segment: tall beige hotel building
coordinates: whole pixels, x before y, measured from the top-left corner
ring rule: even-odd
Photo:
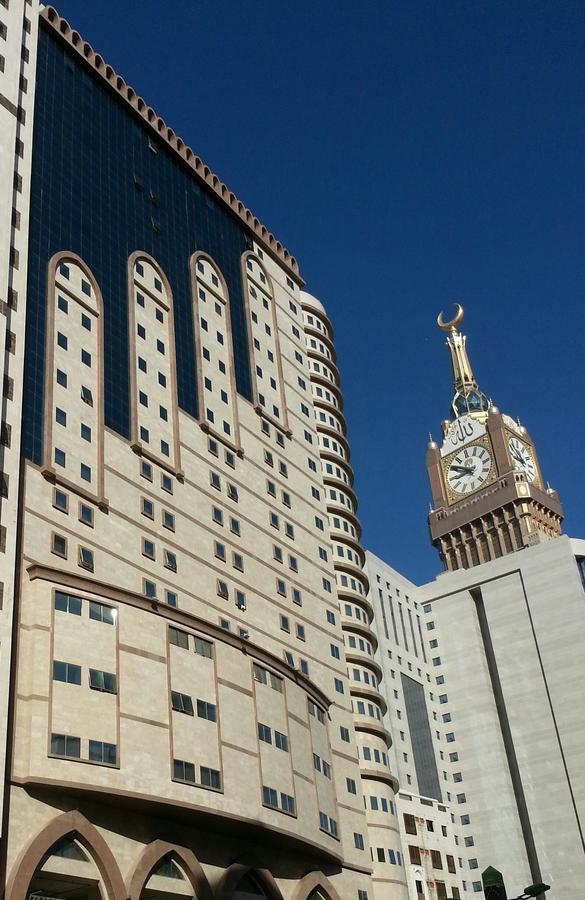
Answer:
[[[406,900],[408,892],[396,805],[397,788],[375,635],[331,325],[321,303],[304,291],[297,261],[136,93],[54,9],[26,0],[0,0],[0,279],[2,363],[0,545],[0,754],[6,776],[1,808],[1,886],[10,900],[38,897],[77,900],[159,898],[311,900]]]

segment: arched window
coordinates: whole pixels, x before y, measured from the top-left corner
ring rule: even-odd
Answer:
[[[98,502],[103,501],[103,310],[100,290],[90,270],[80,258],[71,253],[58,253],[51,259],[48,270],[46,379],[45,384],[45,467],[58,482]]]
[[[283,377],[276,314],[271,282],[262,264],[251,252],[243,255],[244,288],[249,318],[249,329],[251,344],[251,357],[253,384],[255,385],[255,400],[259,413],[286,432],[288,428],[287,412],[284,394]]]
[[[129,259],[129,330],[131,343],[130,364],[132,399],[132,441],[141,454],[174,472],[180,471],[180,460],[172,295],[168,281],[154,260],[145,254],[135,253]]]
[[[191,278],[196,358],[199,377],[198,394],[198,404],[203,427],[233,450],[239,450],[240,446],[229,300],[226,283],[218,268],[209,257],[201,253],[195,253],[191,260]]]

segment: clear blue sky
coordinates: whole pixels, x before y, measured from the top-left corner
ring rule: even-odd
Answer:
[[[429,496],[424,460],[428,431],[437,436],[451,399],[450,371],[443,336],[433,324],[438,311],[456,299],[463,302],[470,355],[480,385],[506,413],[520,417],[536,442],[544,475],[558,491],[565,507],[567,533],[585,537],[583,374],[585,226],[585,3],[529,0],[366,0],[204,0],[153,2],[61,0],[57,8],[299,259],[308,290],[322,299],[334,323],[365,545],[415,581],[430,579],[440,567],[425,530]]]

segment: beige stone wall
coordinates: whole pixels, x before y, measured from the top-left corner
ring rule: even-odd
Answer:
[[[230,832],[230,859],[191,835],[187,846],[200,859],[211,882],[225,878],[229,863],[247,853],[273,870],[283,897],[294,897],[300,877],[313,869],[331,875],[340,896],[357,897],[358,888],[377,898],[369,877],[372,865],[343,642],[327,508],[297,289],[259,248],[241,260],[249,293],[249,322],[255,309],[268,343],[251,344],[251,366],[256,373],[255,402],[251,404],[232,391],[229,320],[221,303],[221,275],[210,259],[191,261],[195,316],[205,303],[214,307],[193,348],[201,362],[200,422],[178,410],[173,388],[172,294],[155,260],[134,255],[129,262],[129,303],[134,307],[131,346],[133,434],[128,442],[101,426],[102,394],[99,286],[81,259],[57,257],[48,272],[47,301],[53,313],[48,342],[44,467],[26,464],[24,503],[13,796],[7,863],[14,877],[30,838],[62,812],[51,793],[57,787],[67,810],[97,804],[89,819],[98,828],[124,877],[150,841],[161,837],[147,809],[164,811],[166,834],[180,835],[180,823],[193,816],[207,831]],[[95,818],[105,795],[134,813],[135,840]],[[381,846],[389,842],[385,822],[370,822]],[[377,873],[384,890],[402,890],[402,881]],[[357,597],[358,558],[345,560]],[[375,720],[371,741],[383,743],[384,728]],[[380,796],[394,797],[391,779],[379,785]],[[103,672],[116,690],[96,690]],[[225,404],[229,433],[214,414]],[[354,648],[370,667],[372,648]],[[208,642],[210,652],[196,652],[196,638]],[[228,362],[218,381],[210,377],[224,359]],[[260,402],[260,382],[268,378],[269,390]],[[91,305],[92,329],[81,321]]]
[[[6,29],[4,38],[0,43],[0,353],[1,366],[0,387],[0,702],[0,770],[5,770],[9,683],[18,515],[20,426],[26,297],[28,220],[36,55],[37,15],[38,4],[15,0],[0,7],[0,26]],[[0,835],[2,831],[3,806],[0,795]]]

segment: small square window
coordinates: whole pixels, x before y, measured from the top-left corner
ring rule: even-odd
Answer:
[[[87,424],[82,423],[80,427],[80,434],[82,439],[90,443],[92,439],[91,429]]]
[[[81,462],[80,467],[80,475],[81,479],[91,484],[91,467]]]
[[[65,411],[57,407],[55,409],[55,419],[56,423],[65,427],[67,423],[67,416]]]
[[[57,305],[59,310],[68,315],[68,301],[62,296],[58,296]]]
[[[162,489],[169,493],[173,494],[173,480],[171,476],[165,473],[162,473],[161,478],[161,485]]]
[[[89,571],[94,571],[94,555],[92,550],[86,547],[80,546],[79,549],[79,565],[83,568]]]
[[[91,331],[91,318],[85,314],[83,313],[82,312],[81,319],[81,324],[83,328],[89,331]]]
[[[240,521],[230,516],[230,531],[237,536],[241,535],[240,525]]]
[[[143,592],[146,597],[150,599],[156,599],[157,591],[156,584],[150,580],[144,579],[143,582]]]
[[[152,465],[146,461],[142,460],[140,466],[140,472],[141,476],[152,482],[153,478],[153,472]]]
[[[62,535],[54,533],[52,536],[52,553],[61,557],[67,558],[67,538]]]
[[[163,528],[164,527],[174,532],[175,530],[175,516],[170,512],[166,510],[163,510],[162,519]]]
[[[85,365],[89,367],[91,367],[92,362],[91,359],[91,354],[83,348],[81,351],[81,362]]]
[[[68,512],[69,499],[67,494],[63,491],[55,487],[53,495],[53,506],[58,509],[64,512]]]
[[[83,385],[81,388],[81,400],[91,407],[93,407],[93,397],[91,389]]]
[[[155,560],[155,546],[154,542],[146,538],[142,538],[142,555],[152,560]]]
[[[95,526],[94,525],[94,508],[84,503],[80,503],[79,508],[79,521],[91,527]]]
[[[65,468],[66,462],[66,455],[64,451],[58,448],[54,448],[54,458],[55,464]]]
[[[172,551],[165,549],[164,552],[164,566],[172,571],[177,572],[177,559],[176,554]]]
[[[56,374],[56,378],[57,382],[60,386],[67,387],[67,374],[61,370],[57,368]]]
[[[67,350],[68,346],[68,341],[67,336],[60,332],[57,332],[57,343],[60,348]]]

